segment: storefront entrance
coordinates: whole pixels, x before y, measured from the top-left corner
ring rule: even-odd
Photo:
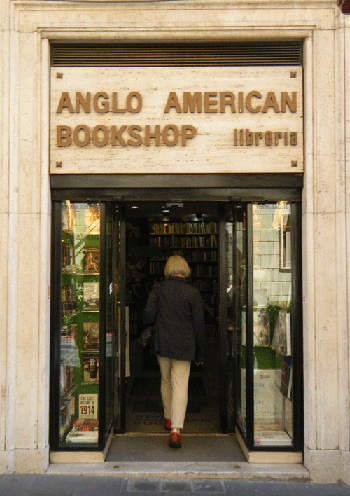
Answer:
[[[53,205],[51,440],[52,450],[105,450],[114,433],[130,433],[159,434],[163,432],[163,415],[159,389],[160,377],[157,363],[148,346],[142,344],[142,311],[153,284],[162,279],[165,260],[174,252],[184,256],[192,269],[191,282],[199,288],[204,301],[206,321],[206,358],[203,368],[193,368],[189,385],[189,400],[184,433],[205,435],[236,432],[246,450],[267,450],[301,451],[302,373],[300,307],[300,222],[299,201],[295,201],[295,193],[278,190],[267,199],[236,201],[214,197],[191,199],[191,194],[184,200],[164,195],[162,199],[150,191],[146,200],[129,199],[124,201],[55,198]]]

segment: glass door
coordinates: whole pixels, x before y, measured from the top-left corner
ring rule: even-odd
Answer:
[[[225,287],[225,328],[224,332],[227,337],[227,366],[226,370],[227,382],[227,431],[233,431],[238,424],[242,433],[246,433],[245,387],[246,381],[246,318],[247,307],[246,296],[246,279],[247,273],[246,269],[247,247],[246,212],[246,206],[242,204],[230,204],[226,206],[225,219]]]
[[[246,269],[247,259],[247,249],[246,206],[241,204],[233,205],[233,224],[232,229],[233,233],[232,254],[232,279],[233,323],[233,362],[235,382],[234,395],[234,415],[236,424],[240,427],[242,434],[246,436],[246,404],[245,400],[246,390],[246,318],[247,306],[246,281],[247,273]]]
[[[103,220],[101,228],[101,262],[103,265],[100,278],[101,286],[101,307],[105,310],[101,312],[100,320],[102,331],[100,347],[101,353],[100,402],[105,405],[105,414],[100,420],[100,428],[104,435],[104,446],[108,441],[108,437],[111,435],[115,419],[115,403],[118,403],[118,389],[116,381],[117,379],[115,372],[116,358],[120,351],[120,326],[116,316],[119,310],[117,305],[120,288],[120,283],[117,269],[119,262],[119,241],[117,235],[119,227],[119,219],[113,205],[109,203],[101,203],[101,216]]]
[[[127,352],[129,345],[128,339],[129,335],[128,331],[129,319],[126,313],[125,294],[125,218],[123,205],[114,204],[114,228],[113,232],[114,248],[113,271],[113,283],[114,293],[113,297],[115,313],[114,322],[114,339],[113,343],[114,355],[114,365],[113,369],[114,379],[113,385],[114,399],[114,432],[125,432],[125,407],[126,395],[125,391],[126,385],[126,371],[129,366]]]
[[[107,443],[107,437],[112,431],[114,419],[114,405],[115,393],[114,374],[115,350],[118,332],[118,327],[115,320],[115,291],[119,289],[114,278],[116,257],[118,260],[118,245],[115,245],[114,230],[118,220],[114,218],[113,206],[109,203],[105,204],[106,209],[105,216],[105,237],[104,235],[105,243],[104,247],[105,249],[106,281],[104,285],[105,303],[105,344],[104,342],[106,364],[105,365],[105,399],[106,397],[105,432],[106,436],[105,441]]]

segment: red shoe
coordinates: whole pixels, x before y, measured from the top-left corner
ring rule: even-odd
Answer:
[[[164,426],[165,428],[165,430],[170,431],[171,429],[171,420],[169,419],[170,420],[165,420]]]
[[[169,441],[169,447],[174,448],[181,448],[181,440],[179,434],[176,432],[172,432]]]

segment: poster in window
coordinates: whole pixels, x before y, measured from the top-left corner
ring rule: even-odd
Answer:
[[[84,354],[83,358],[84,380],[86,382],[98,382],[99,380],[99,359],[97,354]]]
[[[99,351],[99,322],[83,322],[83,347],[84,351]]]
[[[88,312],[94,312],[99,311],[99,282],[86,282],[83,286],[83,311]]]
[[[79,394],[79,419],[98,419],[98,394]]]
[[[84,273],[87,274],[99,274],[100,260],[100,255],[99,248],[84,248],[83,269]]]

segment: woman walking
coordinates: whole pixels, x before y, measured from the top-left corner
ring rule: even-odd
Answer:
[[[164,273],[166,279],[155,287],[150,294],[144,312],[144,326],[154,325],[154,346],[161,372],[161,393],[164,410],[165,428],[172,431],[168,445],[172,448],[181,448],[180,431],[183,426],[188,400],[188,384],[190,372],[191,361],[195,361],[196,365],[202,364],[204,359],[204,344],[205,336],[203,304],[199,291],[188,283],[187,279],[191,271],[186,261],[180,256],[176,255],[169,258],[165,266]]]

